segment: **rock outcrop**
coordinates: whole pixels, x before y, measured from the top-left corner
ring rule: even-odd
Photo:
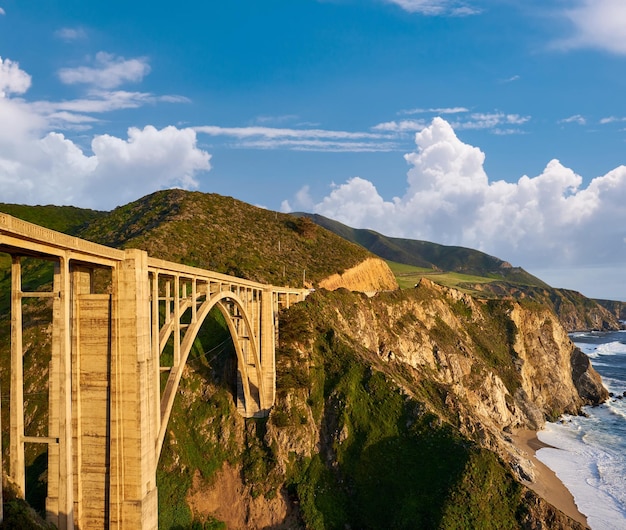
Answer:
[[[398,285],[394,275],[388,266],[382,259],[374,258],[369,258],[340,274],[335,274],[320,281],[319,287],[329,290],[333,290],[343,288],[353,291],[368,292],[375,292],[383,290],[390,290],[397,289]]]

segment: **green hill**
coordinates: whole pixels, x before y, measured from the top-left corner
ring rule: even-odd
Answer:
[[[437,271],[453,272],[473,276],[478,276],[494,280],[502,280],[518,284],[535,286],[548,287],[546,283],[519,267],[513,267],[508,263],[498,258],[477,250],[456,246],[448,246],[425,241],[388,237],[374,231],[366,229],[355,229],[338,222],[317,214],[296,213],[296,217],[306,217],[312,220],[317,224],[346,239],[362,246],[378,256],[389,261]]]
[[[151,256],[261,282],[282,285],[302,286],[303,281],[311,285],[332,274],[345,271],[372,255],[366,249],[345,240],[305,219],[301,219],[249,205],[230,197],[179,190],[167,190],[157,192],[121,207],[96,219],[79,233],[80,237],[105,245],[121,248],[139,248],[147,251]]]
[[[10,215],[47,228],[72,235],[76,235],[90,223],[108,214],[105,212],[78,208],[71,206],[57,206],[51,205],[37,206],[10,204],[0,203],[0,212],[6,213]]]
[[[296,213],[297,218],[307,218],[340,236],[365,248],[382,258],[387,260],[401,288],[414,287],[423,276],[442,285],[459,289],[478,297],[494,298],[513,298],[541,304],[548,307],[558,315],[563,326],[570,331],[589,329],[620,329],[619,323],[621,304],[614,302],[599,303],[575,291],[553,288],[538,278],[519,267],[512,267],[509,263],[480,251],[458,246],[449,246],[423,241],[388,237],[368,229],[355,229],[317,214]]]

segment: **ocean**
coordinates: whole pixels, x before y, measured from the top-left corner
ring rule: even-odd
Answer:
[[[537,451],[537,458],[552,469],[571,492],[580,511],[587,516],[588,523],[592,530],[626,530],[626,394],[626,331],[604,332],[575,333],[570,335],[573,342],[592,359],[592,364],[602,377],[605,387],[615,395],[603,405],[585,408],[586,417],[565,415],[557,423],[549,423],[537,436],[542,441],[556,448],[543,448]]]

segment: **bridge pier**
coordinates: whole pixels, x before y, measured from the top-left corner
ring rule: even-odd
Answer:
[[[156,429],[154,398],[154,365],[155,361],[151,348],[150,307],[150,293],[146,253],[138,250],[128,250],[123,261],[113,272],[111,367],[110,372],[111,386],[109,431],[110,449],[110,479],[108,504],[110,508],[108,528],[119,528],[158,529],[158,501],[156,483],[156,458],[155,451]]]

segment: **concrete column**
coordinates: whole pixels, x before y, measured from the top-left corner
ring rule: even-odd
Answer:
[[[152,274],[152,319],[151,324],[152,328],[152,353],[154,381],[153,383],[155,391],[153,393],[154,405],[156,413],[155,422],[156,433],[160,431],[160,421],[161,417],[160,410],[160,342],[159,338],[160,324],[160,316],[159,311],[160,307],[159,296],[159,275],[157,271]]]
[[[178,275],[176,275],[174,281],[174,327],[173,362],[173,366],[177,368],[180,364],[180,358],[181,352],[180,347],[181,343],[180,306],[181,301],[180,294],[180,279]]]
[[[261,323],[260,352],[262,375],[264,382],[265,395],[261,397],[261,408],[268,412],[275,402],[275,383],[276,379],[275,362],[275,329],[274,320],[273,293],[271,288],[267,288],[262,291],[261,298],[261,310],[260,317]]]
[[[158,504],[156,482],[156,420],[150,417],[154,410],[155,397],[150,393],[154,391],[154,367],[150,344],[150,290],[146,252],[133,249],[125,252],[126,258],[114,273],[114,294],[113,298],[114,334],[111,404],[111,528],[126,529],[156,530],[158,526]]]
[[[48,445],[48,494],[46,500],[46,518],[60,529],[73,529],[75,521],[74,504],[74,444],[73,434],[74,426],[72,399],[72,359],[70,311],[71,296],[69,262],[66,256],[61,256],[54,266],[52,326],[52,343],[51,360],[49,364],[49,385],[48,436],[52,441]]]
[[[11,284],[11,376],[10,399],[10,456],[9,475],[18,487],[23,498],[25,491],[25,463],[23,438],[24,434],[24,410],[23,387],[23,352],[22,335],[23,331],[22,316],[21,269],[21,257],[12,255]]]

